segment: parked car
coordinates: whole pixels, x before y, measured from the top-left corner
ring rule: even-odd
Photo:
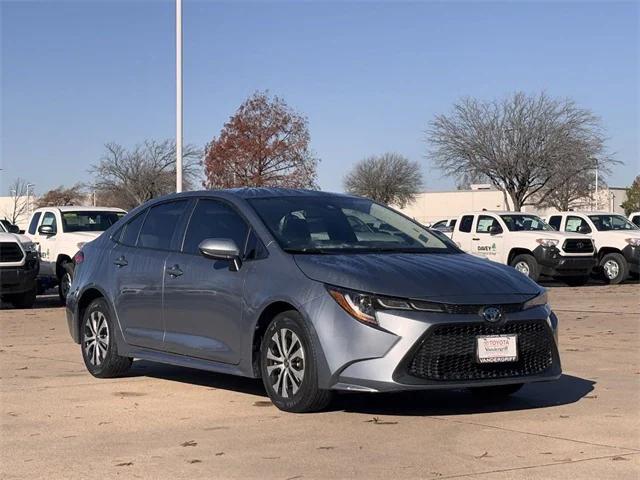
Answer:
[[[558,319],[549,307],[544,289],[513,269],[467,255],[444,236],[436,236],[412,220],[388,208],[362,198],[311,191],[257,188],[175,194],[149,202],[134,210],[78,253],[76,272],[67,301],[67,320],[72,339],[79,344],[87,370],[97,378],[123,375],[137,358],[250,377],[261,377],[270,398],[279,409],[301,413],[324,408],[335,390],[366,392],[469,387],[484,395],[501,396],[516,392],[524,383],[557,379],[562,371],[556,341]],[[348,217],[360,217],[370,229],[358,231]]]
[[[452,233],[451,237],[458,246],[470,254],[511,266],[536,282],[541,275],[560,279],[570,285],[582,285],[587,282],[596,263],[595,256],[595,247],[591,238],[581,233],[561,233],[557,232],[536,215],[526,213],[501,211],[500,212],[483,211],[461,215]]]
[[[39,244],[41,256],[40,274],[38,279],[40,291],[57,286],[61,300],[65,301],[74,272],[74,265],[72,260],[75,254],[85,243],[93,240],[124,216],[126,211],[114,208],[75,206],[62,206],[60,207],[44,207],[35,210],[30,217],[27,235],[35,242]]]
[[[607,283],[614,284],[620,283],[630,275],[637,278],[640,270],[640,229],[622,215],[606,212],[560,212],[549,217],[549,224],[558,231],[571,233],[576,232],[589,234],[594,240],[597,247],[597,271]]]
[[[4,225],[0,222],[0,300],[12,304],[18,308],[30,308],[35,301],[36,293],[36,279],[39,269],[39,261],[37,247],[30,239],[23,235],[7,232]]]
[[[629,215],[629,221],[635,225],[640,228],[640,212],[634,212]]]

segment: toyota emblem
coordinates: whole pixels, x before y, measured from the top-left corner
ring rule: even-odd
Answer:
[[[492,306],[488,306],[490,307],[485,307],[482,311],[481,315],[487,322],[494,323],[498,322],[502,317],[502,312],[499,308]]]

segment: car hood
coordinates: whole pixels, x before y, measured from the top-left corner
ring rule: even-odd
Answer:
[[[447,303],[474,304],[481,303],[516,303],[521,302],[543,291],[541,287],[524,275],[510,267],[466,254],[350,254],[348,255],[294,255],[295,262],[305,275],[314,280],[328,284],[360,291],[397,297],[435,300]]]

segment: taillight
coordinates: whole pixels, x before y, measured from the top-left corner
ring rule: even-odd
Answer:
[[[77,265],[83,262],[84,260],[84,253],[81,251],[79,251],[74,255],[73,260],[74,264]]]

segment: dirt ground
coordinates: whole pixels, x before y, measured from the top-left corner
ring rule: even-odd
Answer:
[[[631,284],[614,286],[550,287],[550,297],[560,320],[560,339],[564,376],[556,382],[527,386],[509,400],[496,404],[484,403],[464,391],[382,395],[341,395],[327,412],[304,415],[285,414],[270,403],[259,381],[137,361],[129,377],[111,380],[96,380],[85,371],[78,346],[68,336],[64,312],[53,297],[39,299],[37,308],[30,310],[0,310],[0,479],[70,479],[115,478],[186,479],[209,478],[314,479],[366,478],[565,479],[640,479],[640,286]]]

